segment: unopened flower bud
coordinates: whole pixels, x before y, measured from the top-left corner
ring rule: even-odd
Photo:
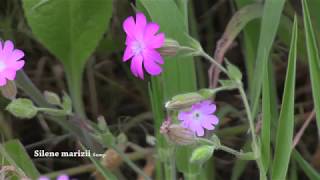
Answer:
[[[10,81],[8,80],[6,85],[1,87],[0,87],[2,95],[6,98],[10,100],[11,100],[15,99],[17,94],[17,90],[16,85],[14,81]]]
[[[58,95],[55,93],[49,91],[45,91],[44,94],[44,96],[48,103],[49,103],[53,105],[61,105],[61,101]]]
[[[175,56],[179,50],[180,48],[180,46],[178,42],[174,40],[170,39],[165,39],[164,45],[160,48],[158,49],[159,53],[163,56]]]
[[[194,104],[201,101],[205,100],[205,97],[198,93],[194,92],[193,93],[189,93],[178,95],[172,98],[172,100],[166,103],[165,108],[169,110],[180,110],[185,109],[190,107]]]
[[[162,125],[160,129],[160,132],[165,135],[168,139],[170,141],[178,145],[190,145],[195,143],[196,142],[196,138],[194,132],[193,132],[189,129],[188,129],[176,124],[169,124],[168,126],[168,121],[165,121]]]

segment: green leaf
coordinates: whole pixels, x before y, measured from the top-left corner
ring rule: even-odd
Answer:
[[[308,58],[310,73],[311,83],[312,87],[312,91],[314,103],[314,107],[316,112],[316,117],[318,129],[319,131],[320,125],[320,97],[318,93],[320,92],[320,62],[319,53],[317,48],[317,44],[314,31],[313,30],[310,15],[308,8],[307,2],[303,1],[304,24],[306,43]]]
[[[263,14],[260,31],[260,36],[259,40],[257,56],[256,55],[255,69],[254,76],[251,89],[250,90],[251,94],[250,95],[252,110],[254,117],[258,109],[259,100],[263,78],[263,72],[265,63],[261,61],[266,61],[269,59],[269,55],[276,35],[282,12],[283,7],[286,0],[269,0],[264,2],[264,7]],[[263,57],[267,55],[267,58]]]
[[[23,146],[20,142],[19,140],[11,140],[1,145],[0,143],[0,159],[4,158],[4,164],[7,165],[11,165],[15,167],[19,173],[19,174],[23,174],[30,178],[34,179],[39,178],[40,174],[32,162],[32,161],[25,150]]]
[[[51,0],[38,6],[41,0],[23,0],[23,6],[27,20],[31,28],[33,33],[40,42],[63,63],[67,76],[68,83],[72,98],[74,102],[75,110],[79,113],[83,112],[82,105],[81,95],[82,83],[82,75],[86,61],[95,49],[107,27],[112,14],[112,0],[106,0]]]
[[[215,148],[213,147],[215,146],[204,145],[202,146],[201,146],[195,149],[192,153],[190,160],[191,163],[195,163],[202,164],[208,160],[210,159],[213,154]]]
[[[267,172],[270,161],[271,156],[270,153],[271,153],[270,146],[271,146],[270,142],[271,120],[272,116],[271,107],[271,93],[272,91],[270,85],[269,74],[268,67],[264,67],[266,68],[265,72],[264,77],[262,92],[262,118],[261,139],[261,155],[262,165],[264,169],[262,170],[266,173]]]
[[[19,118],[25,118],[30,119],[37,115],[38,110],[37,109],[31,100],[24,98],[20,98],[12,101],[10,103],[6,108],[10,113]]]
[[[288,61],[288,65],[286,77],[283,97],[279,120],[278,121],[276,142],[275,151],[275,155],[273,163],[272,172],[272,179],[285,179],[287,172],[289,164],[291,152],[294,127],[294,111],[295,83],[296,67],[297,45],[297,35],[298,29],[296,16],[295,18],[292,31],[292,36],[290,48]]]
[[[299,165],[306,174],[310,180],[319,180],[320,178],[320,174],[305,160],[304,159],[298,151],[294,150],[293,153],[293,158],[297,161]]]

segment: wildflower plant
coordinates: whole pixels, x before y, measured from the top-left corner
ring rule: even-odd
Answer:
[[[295,148],[302,135],[298,133],[295,138],[295,89],[296,63],[298,47],[298,21],[296,16],[288,21],[292,23],[291,41],[286,43],[289,47],[287,71],[284,86],[282,104],[278,114],[277,93],[272,89],[274,78],[270,54],[285,0],[258,2],[247,6],[239,10],[229,22],[224,33],[218,42],[213,56],[209,54],[198,40],[190,36],[190,19],[187,1],[177,0],[140,0],[135,2],[136,13],[123,19],[121,23],[117,25],[117,17],[112,24],[122,29],[124,49],[117,47],[122,57],[113,56],[111,63],[121,63],[124,72],[131,72],[135,77],[129,89],[98,72],[97,57],[91,55],[96,51],[106,51],[106,44],[110,44],[110,34],[105,32],[112,15],[112,11],[115,1],[103,0],[80,0],[50,1],[24,0],[22,4],[27,22],[31,29],[27,36],[32,36],[32,43],[40,43],[52,56],[61,61],[69,90],[56,93],[36,87],[23,69],[25,63],[34,60],[24,58],[28,51],[15,48],[14,41],[8,40],[0,41],[0,89],[6,104],[5,110],[18,119],[39,119],[40,126],[59,143],[61,137],[57,136],[59,128],[49,129],[52,123],[58,124],[67,134],[61,138],[68,138],[77,150],[88,151],[95,155],[86,158],[92,163],[82,166],[41,175],[22,144],[19,140],[11,140],[0,144],[0,178],[50,180],[48,179],[69,180],[74,175],[86,173],[99,179],[117,180],[123,178],[122,167],[123,163],[135,173],[138,179],[161,179],[176,180],[182,176],[186,180],[215,178],[207,173],[212,170],[212,157],[216,156],[216,151],[231,154],[235,161],[232,179],[237,179],[238,165],[248,161],[254,161],[260,180],[275,179],[297,179],[297,163],[310,179],[320,179],[320,175],[307,162]],[[131,119],[120,118],[117,126],[110,125],[109,118],[98,114],[98,92],[104,92],[103,88],[97,90],[95,82],[96,76],[108,82],[110,86],[115,87],[137,101],[143,101],[136,94],[146,94],[146,87],[138,84],[147,81],[151,105],[146,101],[143,108],[129,108],[151,111]],[[307,50],[306,55],[310,66],[311,82],[314,104],[314,109],[310,116],[320,117],[320,101],[316,93],[320,90],[319,55],[314,30],[310,16],[307,1],[302,1],[303,18]],[[246,58],[258,57],[256,61],[246,61],[246,74],[224,56],[234,40],[247,23],[261,17],[260,37],[248,38],[249,31],[244,33],[245,51]],[[209,87],[204,89],[206,83],[198,83],[201,75],[196,76],[195,71],[204,70],[195,65],[193,60],[205,59],[210,67],[209,72]],[[237,134],[240,128],[246,143],[243,147],[229,145],[222,134],[231,132]],[[230,93],[236,94],[237,105],[228,107],[215,99],[221,92]],[[146,134],[147,145],[140,146],[129,134],[132,127],[139,127],[139,136],[144,137],[141,132]],[[227,111],[239,119],[241,126],[229,124],[223,114]],[[85,102],[89,101],[90,114],[85,109],[83,98],[83,82],[89,85],[89,92]],[[153,120],[154,129],[146,128],[144,120]],[[117,107],[128,102],[115,96]],[[144,167],[134,162],[138,160],[145,162]],[[2,119],[7,119],[5,114],[0,119],[0,127],[2,131]],[[41,142],[40,144],[50,144],[52,139]],[[259,44],[253,44],[252,39],[259,39]],[[277,127],[274,138],[272,127]],[[84,80],[85,67],[88,80]],[[38,147],[38,142],[29,146]],[[115,76],[120,75],[117,68]],[[224,153],[219,159],[225,159]],[[147,79],[145,72],[151,76]],[[287,170],[293,165],[293,170]]]

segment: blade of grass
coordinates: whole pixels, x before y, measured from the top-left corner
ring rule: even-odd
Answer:
[[[268,168],[270,161],[270,140],[271,120],[272,116],[271,111],[271,92],[269,76],[269,71],[265,70],[263,86],[262,91],[262,117],[261,142],[261,155],[262,163],[264,170],[263,170],[265,174],[268,170]]]
[[[32,161],[25,150],[23,146],[19,140],[11,140],[4,143],[5,144],[0,144],[0,159],[4,158],[4,164],[0,164],[0,166],[3,165],[10,165],[14,166],[21,176],[22,175],[26,175],[26,176],[34,179],[39,178],[40,174],[34,165]]]
[[[276,139],[275,154],[272,170],[272,179],[285,179],[286,177],[290,159],[292,143],[294,126],[294,100],[296,67],[297,45],[297,35],[298,29],[296,16],[295,18],[292,30],[292,35],[290,48],[288,61],[288,65],[286,77],[283,97],[278,126]]]
[[[302,170],[306,173],[307,177],[311,180],[316,180],[320,179],[320,174],[305,160],[297,150],[293,150],[293,157],[295,160],[299,165]]]
[[[268,0],[270,1],[265,1],[262,20],[261,25],[260,35],[257,53],[255,65],[255,70],[253,84],[250,90],[251,94],[250,95],[252,111],[254,118],[258,110],[259,102],[259,98],[261,93],[261,89],[263,77],[263,69],[264,69],[263,65],[267,63],[261,61],[267,61],[269,58],[262,57],[265,55],[269,56],[277,31],[281,16],[285,0]]]
[[[316,93],[320,92],[320,73],[319,60],[320,62],[319,53],[317,48],[317,44],[315,34],[313,30],[312,24],[308,7],[307,1],[302,1],[303,5],[303,12],[304,24],[306,43],[308,58],[310,73],[311,82],[313,98],[314,102],[314,108],[316,113],[318,130],[319,132],[320,124],[320,96]]]

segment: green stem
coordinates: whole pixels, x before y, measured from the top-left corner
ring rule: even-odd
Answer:
[[[67,76],[67,80],[70,93],[75,113],[79,115],[80,117],[84,118],[86,117],[83,103],[82,96],[82,75],[74,75],[70,73],[68,73]]]
[[[72,115],[65,112],[67,111],[65,111],[60,109],[48,108],[37,108],[37,110],[42,112],[47,113],[54,116],[63,116]]]
[[[238,88],[244,104],[246,110],[247,118],[248,116],[249,125],[251,133],[253,145],[253,150],[256,161],[259,169],[260,175],[260,180],[264,180],[267,179],[266,175],[266,171],[265,173],[264,170],[261,158],[260,153],[259,147],[257,143],[257,140],[255,132],[254,121],[252,116],[252,112],[249,105],[247,97],[242,86],[240,84]]]
[[[249,122],[249,126],[253,142],[254,147],[253,150],[256,156],[257,154],[258,156],[258,151],[257,153],[258,148],[257,141],[256,137],[254,124],[253,119],[251,114],[251,110],[245,93],[243,89],[242,85],[239,85],[238,90],[239,88],[240,95],[243,101],[245,108],[247,116]]]
[[[203,51],[202,51],[198,54],[204,58],[208,60],[212,63],[216,65],[220,70],[226,74],[228,74],[227,70],[220,64],[218,62],[205,52]]]

